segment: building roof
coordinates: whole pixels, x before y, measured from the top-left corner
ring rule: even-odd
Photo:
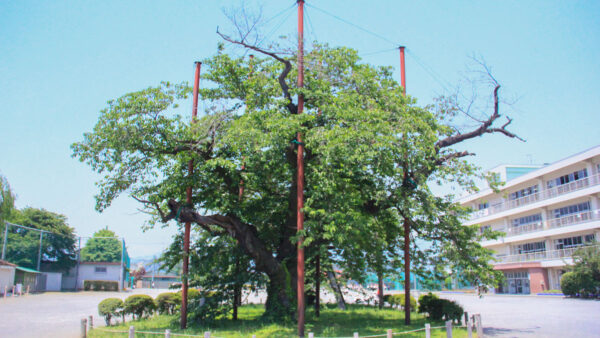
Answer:
[[[5,266],[16,267],[16,265],[9,262],[8,261],[0,260],[0,266]]]
[[[91,262],[83,261],[79,263],[83,265],[121,265],[121,262]]]
[[[23,267],[16,266],[16,270],[24,271],[22,272],[35,273],[40,273],[40,272],[36,270]]]
[[[507,181],[505,185],[501,187],[501,190],[505,190],[509,188],[543,175],[550,173],[559,169],[585,160],[592,157],[600,155],[600,145],[596,146],[562,159],[536,170],[531,171],[511,180]],[[494,193],[492,189],[488,188],[480,191],[480,192],[463,197],[458,200],[459,203],[467,203],[490,194]]]
[[[181,276],[175,275],[151,275],[145,274],[147,275],[143,275],[143,278],[152,278],[156,279],[167,278],[181,278]]]

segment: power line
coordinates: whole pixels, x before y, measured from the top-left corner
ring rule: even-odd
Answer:
[[[295,11],[291,10],[295,4],[283,11],[278,14],[278,16],[283,13],[287,11],[289,11],[289,13],[268,33],[257,43],[257,46],[259,46],[281,27],[288,19],[289,19],[290,15]]]
[[[427,74],[431,76],[433,80],[437,82],[446,92],[450,92],[449,88],[447,87],[451,87],[450,83],[446,81],[438,74],[433,70],[433,68],[428,66],[410,50],[407,50],[407,54],[412,57],[417,64],[426,71]]]
[[[391,48],[387,49],[375,51],[363,53],[359,53],[359,56],[366,56],[378,54],[384,53],[392,51],[396,51],[398,48]]]
[[[304,13],[307,19],[308,23],[310,27],[311,34],[314,36],[314,40],[317,41],[318,41],[318,39],[316,33],[316,32],[313,26],[312,21],[309,16],[308,11],[305,11]]]
[[[378,38],[391,44],[395,46],[398,46],[399,44],[379,34],[362,27],[348,20],[346,20],[336,15],[310,4],[306,4],[306,6],[313,8],[340,21],[356,28],[360,30]]]

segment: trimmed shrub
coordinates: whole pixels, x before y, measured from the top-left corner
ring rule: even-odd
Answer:
[[[118,291],[118,283],[117,281],[113,281],[91,280],[84,280],[83,287],[84,291]]]
[[[432,302],[437,299],[439,299],[440,298],[430,292],[427,294],[421,295],[419,298],[419,307],[418,312],[421,313],[430,313],[432,310]]]
[[[564,295],[569,296],[577,296],[580,290],[580,284],[576,274],[573,272],[567,272],[562,275],[560,285],[561,283],[561,288]]]
[[[174,314],[177,308],[181,303],[182,299],[181,298],[181,294],[172,292],[160,293],[156,298],[157,309],[160,314]]]
[[[415,298],[411,295],[410,298],[410,305],[411,309],[415,309],[415,312],[417,307],[417,302]],[[405,295],[403,294],[399,295],[396,295],[400,297],[400,305],[403,309],[405,306]]]
[[[404,308],[405,302],[405,295],[403,294],[396,294],[392,295],[384,295],[384,302],[387,302],[392,308],[400,306],[398,307]],[[416,310],[417,305],[416,300],[411,294],[410,298],[410,302],[411,308]]]
[[[145,295],[132,295],[127,298],[124,303],[124,313],[131,314],[133,315],[134,319],[139,319],[149,316],[154,312],[156,308],[156,304],[151,296]]]
[[[122,300],[118,298],[107,298],[100,302],[98,306],[98,313],[104,317],[107,326],[111,326],[111,319],[113,316],[117,316],[121,314],[124,304]]]
[[[423,295],[419,298],[419,313],[427,313],[429,318],[436,320],[451,320],[460,323],[464,311],[462,307],[454,302],[446,299],[442,299],[431,293]]]

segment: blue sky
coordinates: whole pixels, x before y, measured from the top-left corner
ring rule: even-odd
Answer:
[[[154,254],[166,246],[174,228],[154,229],[144,233],[139,229],[146,217],[136,211],[137,204],[125,196],[102,214],[94,212],[95,173],[71,157],[70,145],[93,127],[107,100],[165,81],[193,81],[193,61],[212,55],[219,40],[215,32],[217,26],[226,31],[232,28],[222,9],[238,7],[243,1],[2,1],[0,6],[0,173],[8,179],[17,196],[17,207],[33,206],[65,214],[79,235],[86,236],[107,225],[125,238],[132,257]],[[395,67],[399,79],[397,44],[407,45],[407,90],[422,106],[431,103],[434,97],[461,83],[472,55],[482,55],[502,86],[502,95],[514,103],[501,109],[515,119],[510,129],[526,139],[525,143],[498,136],[485,136],[465,145],[478,156],[472,160],[485,169],[503,163],[551,162],[599,144],[600,68],[600,1],[374,1],[308,0],[307,39],[357,48],[365,62]],[[245,1],[247,8],[262,7],[265,20],[285,11],[266,24],[264,30],[273,39],[280,35],[295,34],[296,18],[292,1]],[[323,10],[375,33],[385,39],[364,32],[327,14]],[[240,53],[240,49],[230,48],[231,52]]]

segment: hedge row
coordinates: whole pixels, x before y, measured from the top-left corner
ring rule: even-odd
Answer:
[[[84,280],[83,287],[84,291],[118,291],[118,287],[119,283],[116,281],[91,280]]]
[[[182,296],[180,292],[167,292],[159,294],[155,299],[147,295],[131,295],[123,301],[118,298],[108,298],[99,303],[98,308],[99,314],[104,317],[107,325],[110,325],[111,319],[117,316],[122,316],[124,323],[126,314],[131,314],[135,320],[152,315],[156,310],[161,314],[174,314],[178,312],[180,308]],[[192,303],[198,301],[201,295],[199,291],[195,289],[188,289],[188,300]]]

